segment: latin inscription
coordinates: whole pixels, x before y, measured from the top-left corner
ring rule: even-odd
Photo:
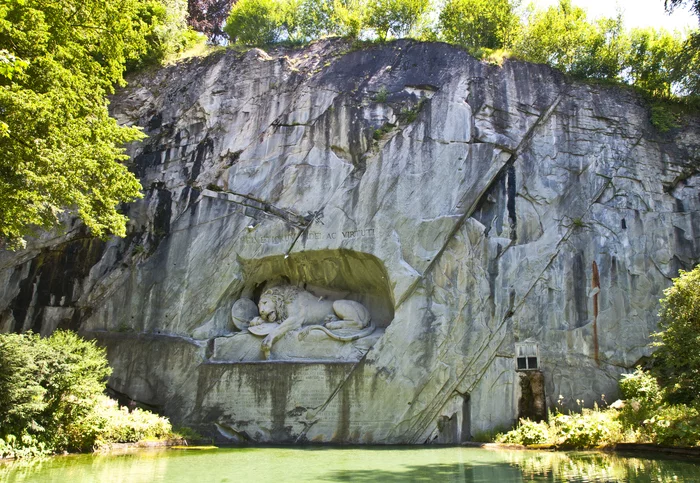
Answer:
[[[317,231],[309,232],[305,235],[306,240],[337,240],[367,238],[374,238],[375,234],[375,229],[361,229],[359,230],[352,230],[336,232],[325,232]],[[298,235],[292,231],[283,235],[258,236],[252,235],[247,236],[243,239],[245,244],[268,244],[275,245],[292,243]],[[304,240],[304,234],[299,238]]]

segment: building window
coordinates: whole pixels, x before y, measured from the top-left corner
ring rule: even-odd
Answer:
[[[515,349],[516,357],[516,364],[517,370],[535,370],[539,369],[539,362],[538,345],[533,342],[523,342],[521,343],[516,343]]]

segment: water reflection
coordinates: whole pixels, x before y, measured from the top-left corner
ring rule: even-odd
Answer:
[[[378,482],[431,481],[469,483],[494,482],[500,483],[579,482],[643,483],[650,482],[700,482],[700,461],[627,457],[596,452],[577,452],[563,453],[524,451],[495,451],[467,448],[411,447],[335,448],[314,447],[310,448],[226,448],[210,451],[142,450],[119,455],[89,455],[60,457],[0,464],[0,482],[121,482],[138,483],[166,481],[170,483],[197,481],[202,482]]]

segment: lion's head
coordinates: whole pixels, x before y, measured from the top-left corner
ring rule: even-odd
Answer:
[[[288,306],[302,290],[298,288],[290,285],[283,285],[266,289],[261,296],[258,305],[259,313],[261,318],[270,322],[276,322],[280,323],[287,319],[288,315]]]

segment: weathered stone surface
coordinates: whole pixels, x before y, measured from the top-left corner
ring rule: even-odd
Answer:
[[[113,113],[123,123],[142,126],[150,138],[129,148],[133,167],[144,185],[146,198],[127,207],[130,233],[124,240],[90,241],[77,225],[32,241],[25,252],[0,254],[0,330],[34,330],[47,333],[60,326],[79,330],[106,345],[115,370],[109,386],[135,400],[161,409],[176,421],[231,440],[384,443],[459,442],[487,430],[513,423],[522,394],[514,353],[515,342],[536,341],[548,408],[562,395],[565,405],[576,408],[575,400],[614,400],[618,376],[649,353],[649,334],[655,330],[659,298],[679,269],[690,269],[700,258],[700,122],[696,116],[683,119],[683,127],[661,134],[649,123],[649,106],[630,90],[573,82],[545,66],[508,61],[501,67],[484,64],[447,45],[404,41],[354,52],[342,41],[322,41],[300,51],[220,52],[137,77],[112,100]],[[301,342],[290,332],[274,344],[269,362],[260,362],[260,338],[232,332],[231,305],[241,297],[258,301],[265,283],[280,279],[332,300],[353,300],[365,306],[380,329],[371,339],[338,345],[314,333]],[[386,89],[386,100],[378,103],[377,92]]]

